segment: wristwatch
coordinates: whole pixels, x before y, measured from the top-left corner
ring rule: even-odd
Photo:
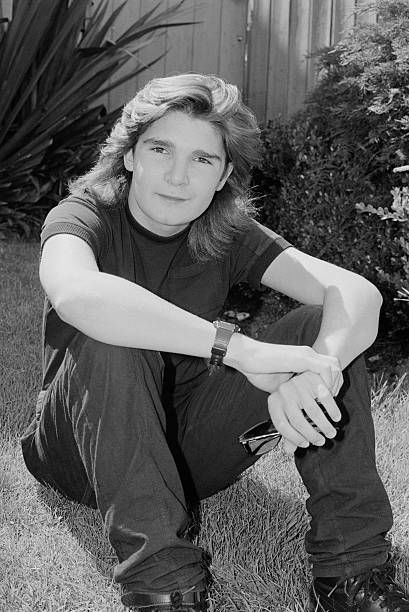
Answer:
[[[211,355],[209,363],[210,375],[223,366],[223,359],[226,354],[229,342],[233,333],[242,331],[238,325],[224,321],[217,320],[212,322],[216,330],[216,334],[213,346],[211,350]]]

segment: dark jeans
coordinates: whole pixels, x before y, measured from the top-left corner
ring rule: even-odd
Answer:
[[[48,390],[40,394],[36,416],[21,439],[27,469],[39,480],[50,484],[68,497],[99,509],[104,520],[109,539],[120,560],[114,571],[115,580],[136,591],[167,591],[198,583],[204,576],[201,550],[184,537],[190,518],[187,501],[195,496],[202,499],[233,483],[242,472],[254,462],[238,442],[239,434],[267,417],[267,394],[253,387],[244,376],[229,367],[209,378],[204,360],[182,357],[177,364],[167,354],[107,345],[80,334],[67,352],[57,378]],[[305,543],[316,576],[352,575],[384,562],[390,547],[384,537],[392,523],[391,508],[375,466],[374,432],[370,409],[370,396],[363,357],[355,360],[344,372],[345,383],[338,397],[344,423],[341,439],[328,442],[326,446],[297,451],[295,458],[297,468],[309,493],[307,507],[312,519]],[[321,308],[301,307],[277,322],[266,333],[264,340],[284,344],[312,345],[320,327]]]

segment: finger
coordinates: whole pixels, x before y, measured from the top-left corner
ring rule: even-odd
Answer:
[[[283,449],[286,455],[293,455],[297,448],[293,443],[286,439],[284,439],[283,445]]]
[[[306,413],[310,420],[310,427],[314,429],[315,435],[313,439],[309,438],[312,443],[317,444],[318,439],[317,434],[317,428],[326,437],[333,438],[337,434],[336,430],[319,405],[316,400],[317,396],[328,397],[330,401],[334,402],[330,393],[324,384],[320,376],[313,373],[306,373],[292,379],[292,384],[296,387],[299,399],[298,402],[299,407]],[[302,428],[301,433],[306,436],[306,430]],[[299,429],[298,423],[295,428]]]
[[[305,412],[314,425],[313,426],[319,431],[327,438],[334,438],[338,432],[335,428],[327,418],[318,403],[311,399],[308,403],[304,403],[303,408]]]
[[[310,443],[319,446],[323,446],[325,443],[325,439],[324,435],[310,424],[306,418],[302,410],[303,406],[296,406],[292,405],[287,408],[286,412],[289,422],[294,429],[306,439]]]
[[[323,405],[330,418],[334,421],[339,421],[342,416],[338,406],[329,390],[321,383],[317,386],[315,395],[314,399]],[[323,414],[321,410],[319,411]]]
[[[318,353],[316,354],[323,362],[322,372],[319,372],[319,374],[324,381],[327,388],[334,394],[337,389],[339,390],[338,386],[342,377],[342,369],[339,361],[336,357],[332,356],[324,355]]]
[[[321,361],[312,371],[320,376],[324,382],[327,388],[332,390],[336,386],[338,379],[340,373],[341,373],[340,369],[335,367],[334,365],[324,361],[324,362]]]
[[[324,434],[333,437],[335,430],[320,406],[320,404],[324,407],[328,414],[329,418],[335,421],[339,421],[341,417],[341,413],[331,393],[324,383],[321,377],[313,373],[307,373],[293,378],[292,382],[296,387],[301,400],[299,404],[304,408],[308,415],[322,430]]]
[[[334,397],[337,396],[343,386],[344,380],[343,376],[342,371],[340,371],[336,382],[332,391],[332,394]]]
[[[282,436],[296,446],[300,446],[305,448],[309,446],[309,441],[302,436],[298,431],[291,426],[283,409],[283,405],[284,401],[278,392],[270,395],[268,399],[268,408],[271,420],[278,432],[282,434]]]
[[[296,384],[292,383],[284,385],[280,388],[280,393],[283,399],[283,403],[282,407],[284,412],[291,427],[304,437],[304,439],[315,445],[321,445],[325,444],[325,439],[307,420],[302,411],[304,401],[308,400],[312,402],[312,398],[308,394],[305,389],[298,389],[296,385],[301,383],[298,380]]]

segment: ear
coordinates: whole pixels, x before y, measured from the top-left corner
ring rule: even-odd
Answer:
[[[216,188],[216,191],[220,191],[224,186],[227,180],[231,174],[233,170],[233,163],[229,162]]]
[[[134,159],[133,150],[132,148],[127,151],[123,157],[124,161],[124,165],[126,169],[130,172],[133,172]]]

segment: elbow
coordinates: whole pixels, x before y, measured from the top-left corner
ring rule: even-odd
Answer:
[[[51,300],[53,307],[57,314],[60,319],[66,323],[74,325],[73,314],[73,306],[75,302],[72,295],[68,292],[63,292]]]
[[[362,294],[363,312],[363,318],[365,322],[365,325],[361,325],[361,334],[363,331],[366,336],[365,341],[365,349],[372,345],[376,338],[378,333],[380,312],[383,301],[382,295],[375,285],[367,281]]]
[[[377,317],[379,317],[379,313],[381,309],[383,302],[383,298],[381,293],[376,286],[371,283],[367,280],[366,292],[368,304],[371,310],[377,313]]]
[[[361,304],[362,309],[368,315],[376,314],[378,317],[383,301],[382,295],[376,286],[365,278],[355,274],[353,276],[348,278],[345,287],[346,292],[350,291],[355,297],[355,301]]]
[[[377,304],[379,311],[381,307],[383,302],[383,298],[381,293],[377,287],[371,283],[372,282],[367,281],[372,298],[372,300]]]
[[[97,296],[90,293],[89,287],[85,287],[80,283],[73,282],[69,284],[68,289],[64,289],[56,295],[52,301],[53,306],[57,314],[62,321],[77,328],[82,328],[82,324],[85,318],[88,318],[94,307],[97,301]]]

